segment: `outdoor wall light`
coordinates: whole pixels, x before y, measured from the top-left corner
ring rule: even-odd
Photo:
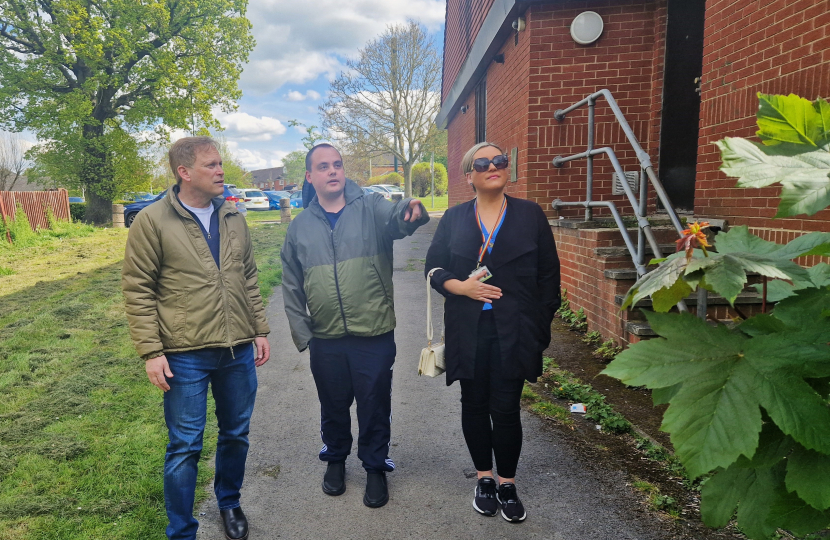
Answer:
[[[465,115],[468,109],[468,105],[462,105],[460,109],[460,112]]]
[[[512,24],[512,28],[518,32],[520,32],[524,30],[526,26],[526,22],[524,17],[518,17]]]
[[[499,64],[503,64],[505,60],[504,53],[500,53],[495,55],[494,54],[493,61]]]
[[[580,45],[589,45],[598,40],[602,33],[604,26],[601,16],[595,12],[591,11],[586,11],[579,14],[573,21],[570,28],[570,32],[573,40]]]

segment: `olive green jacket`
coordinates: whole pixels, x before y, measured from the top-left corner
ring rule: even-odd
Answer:
[[[257,270],[246,220],[232,204],[219,197],[212,200],[219,217],[220,245],[220,268],[215,262],[199,225],[177,198],[178,186],[169,190],[165,198],[143,209],[136,217],[129,230],[122,272],[122,286],[131,336],[138,353],[145,360],[169,353],[213,347],[229,347],[254,340],[269,333],[258,285]]]
[[[291,222],[281,254],[283,266],[283,293],[285,310],[295,345],[301,351],[305,349],[312,337],[330,339],[351,335],[364,337],[381,335],[396,328],[392,277],[393,265],[393,241],[412,234],[417,228],[429,221],[429,217],[422,207],[422,218],[414,222],[406,222],[403,217],[412,199],[404,199],[394,204],[377,193],[367,194],[354,182],[347,179],[345,189],[346,204],[333,230],[317,198]]]

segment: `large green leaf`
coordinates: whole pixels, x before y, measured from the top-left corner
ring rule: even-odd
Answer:
[[[828,323],[825,313],[830,310],[830,288],[825,287],[818,289],[806,289],[798,291],[793,295],[779,302],[773,311],[774,316],[788,326],[794,329],[805,328],[815,328],[826,331]]]
[[[776,527],[767,523],[772,504],[777,500],[775,493],[782,483],[780,465],[772,468],[748,469],[734,466],[716,473],[704,483],[701,489],[701,517],[706,524],[712,527],[724,527],[730,520],[738,507],[737,519],[738,525],[747,536],[754,540],[765,540],[775,531]]]
[[[767,524],[790,531],[800,537],[830,527],[830,510],[821,511],[816,509],[793,493],[789,493],[783,486],[779,486],[774,492],[774,497],[767,518]],[[819,481],[818,476],[813,481]]]
[[[794,281],[792,284],[784,281],[778,280],[771,281],[767,283],[767,300],[771,302],[777,302],[786,298],[794,295],[796,291],[809,288],[824,287],[830,284],[830,265],[822,262],[817,265],[807,269],[810,278],[810,282]],[[763,294],[763,284],[756,284],[752,286],[757,290],[759,294]]]
[[[794,492],[803,500],[816,509],[823,510],[830,508],[830,455],[824,454],[811,450],[800,448],[788,458],[786,481],[786,486],[789,491]],[[815,481],[822,478],[826,481]]]
[[[782,185],[781,202],[776,217],[784,217],[802,214],[811,215],[830,205],[830,152],[819,150],[787,155],[772,147],[766,147],[741,138],[727,138],[715,143],[720,147],[723,164],[721,170],[728,175],[739,178],[738,187],[764,187],[777,183]]]
[[[809,146],[815,148],[827,145],[830,140],[830,104],[821,99],[813,102],[793,94],[787,96],[779,95],[770,95],[759,93],[759,109],[757,115],[757,123],[759,127],[757,134],[766,145],[775,145],[783,143],[789,143]]]
[[[713,327],[689,314],[646,313],[652,328],[661,338],[635,344],[619,355],[603,372],[630,385],[660,388],[679,385],[665,414],[662,429],[669,432],[677,454],[691,476],[695,477],[719,467],[727,467],[742,455],[751,458],[756,450],[762,425],[761,408],[765,410],[782,431],[806,447],[830,453],[830,412],[825,401],[804,381],[804,376],[815,377],[830,375],[830,348],[808,329],[748,338],[745,334],[719,326]]]
[[[732,227],[727,231],[721,232],[716,235],[714,241],[716,250],[718,254],[739,253],[752,253],[758,255],[767,255],[775,252],[781,249],[781,245],[763,239],[751,233],[746,225]]]
[[[639,279],[637,283],[629,290],[623,302],[621,309],[627,309],[641,300],[663,289],[669,290],[678,280],[685,270],[687,261],[681,252],[670,257],[657,268]],[[670,302],[669,306],[674,305],[689,293],[682,290],[674,290],[675,295],[682,294],[678,297],[667,299],[665,294],[661,299],[661,305]]]

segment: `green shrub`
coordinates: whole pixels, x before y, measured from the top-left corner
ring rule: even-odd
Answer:
[[[427,161],[415,165],[412,170],[412,188],[413,196],[419,197],[423,197],[431,193],[431,180],[430,165]],[[441,163],[435,163],[435,187],[436,195],[442,195],[447,192],[448,181],[447,170]]]
[[[70,211],[70,216],[72,221],[83,222],[85,218],[86,208],[86,203],[69,203]]]

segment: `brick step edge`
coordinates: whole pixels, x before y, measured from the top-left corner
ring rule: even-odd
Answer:
[[[635,335],[639,337],[658,337],[647,321],[630,321],[625,323],[625,330],[631,335]],[[728,326],[734,326],[734,322],[730,320],[726,320],[722,321],[717,321],[721,324],[724,324]]]
[[[757,305],[763,302],[762,296],[756,292],[744,291],[738,295],[734,302],[734,305]],[[710,292],[708,296],[707,306],[714,306],[729,305],[729,302],[721,296]],[[652,308],[652,298],[644,298],[628,309],[641,308]],[[696,292],[684,299],[687,306],[697,306],[697,299]],[[615,295],[615,304],[621,306],[626,295]],[[770,306],[773,303],[768,300],[767,302]]]
[[[604,270],[604,278],[620,281],[624,280],[637,281],[638,276],[635,268],[614,268]],[[751,271],[746,271],[747,277],[760,277],[759,273]]]

